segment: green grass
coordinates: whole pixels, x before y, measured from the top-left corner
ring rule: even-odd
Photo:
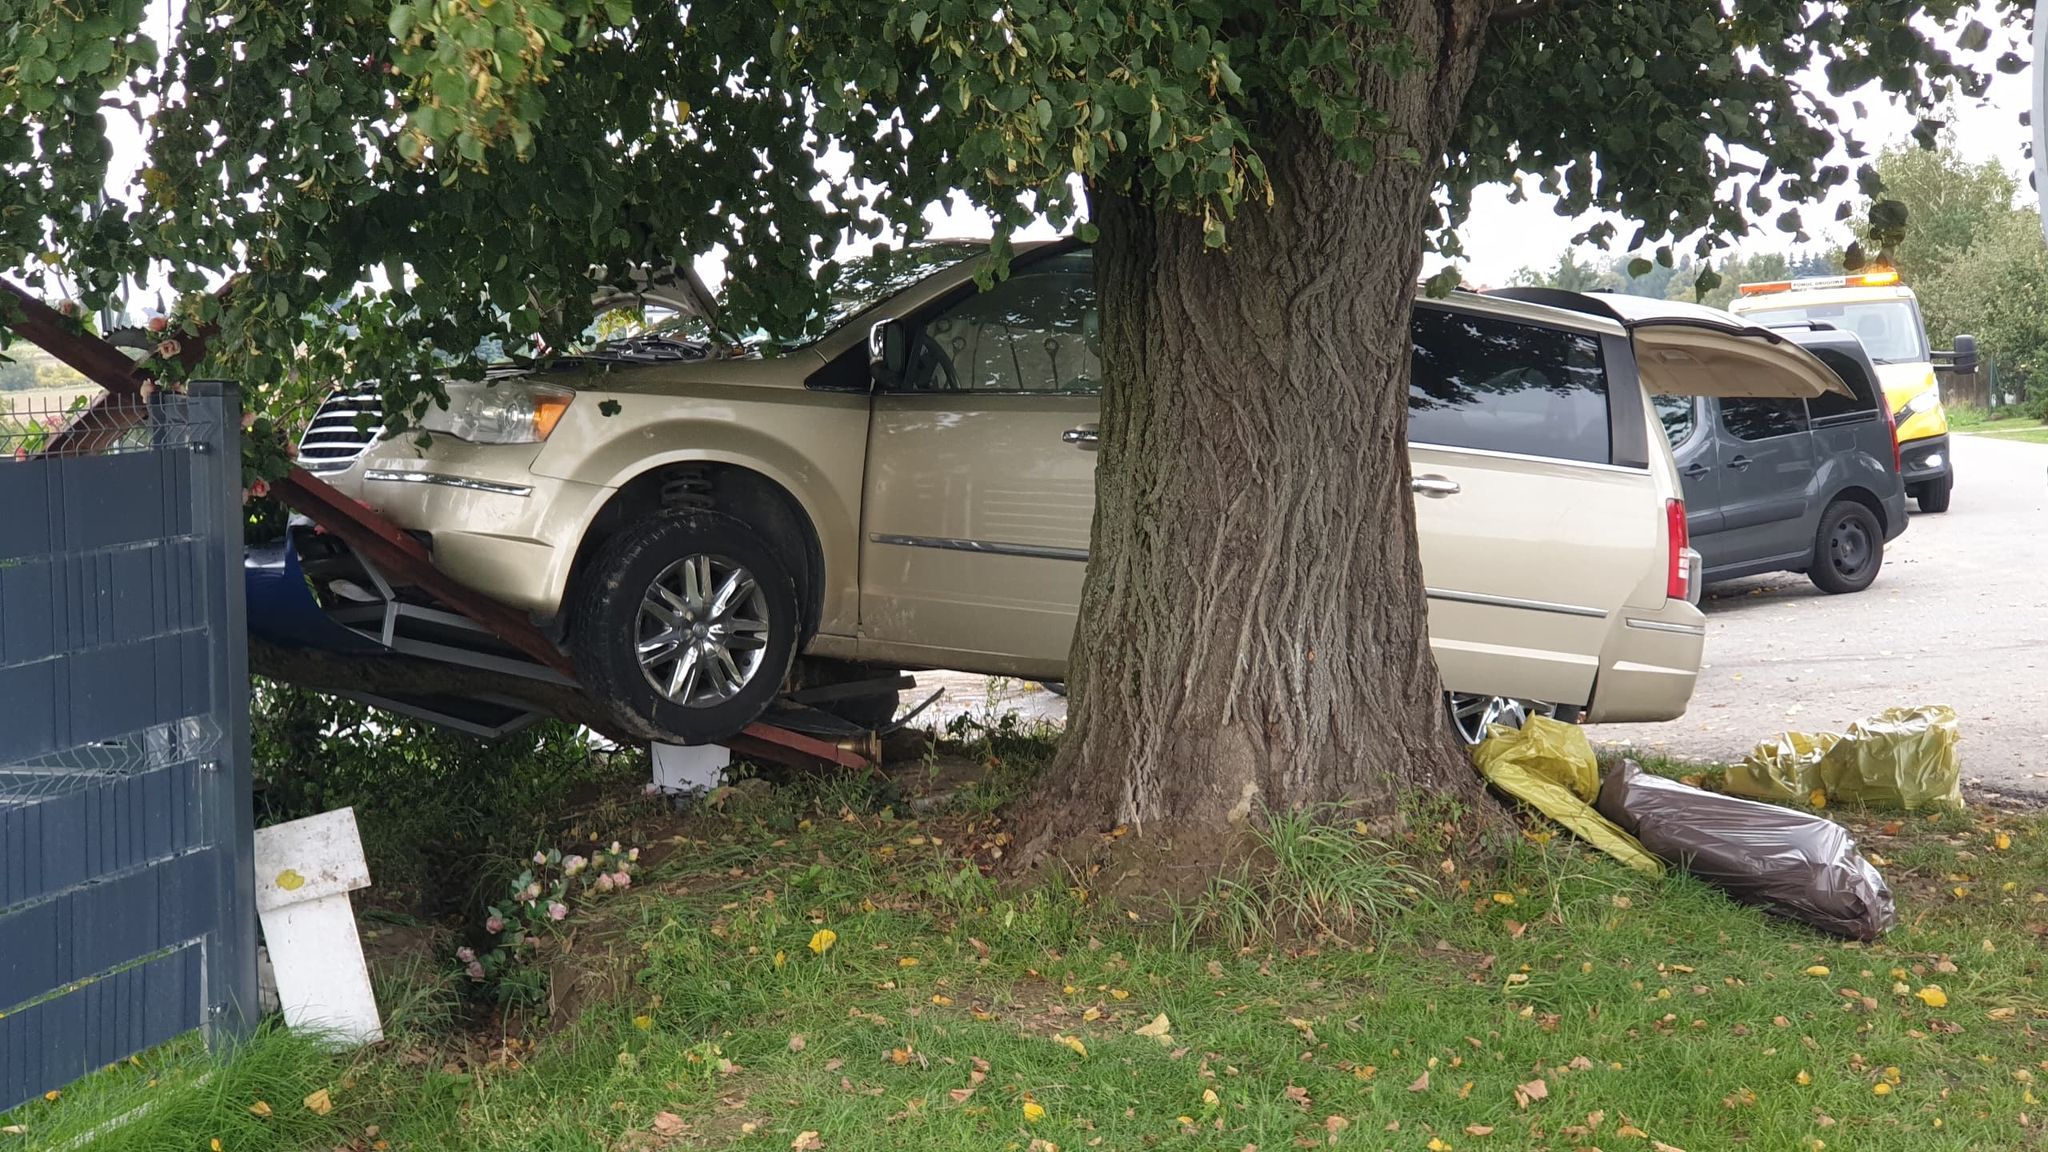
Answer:
[[[1970,434],[2003,440],[2012,440],[2036,443],[2048,443],[2048,425],[2032,421],[2013,421],[1986,425],[1962,430]]]
[[[2028,1147],[2041,1123],[2034,1079],[2048,1077],[2033,1029],[2048,1020],[2036,934],[2048,930],[2048,825],[2027,814],[1850,818],[1899,892],[1902,925],[1877,946],[1848,945],[1747,908],[1684,876],[1652,882],[1560,839],[1521,845],[1497,872],[1477,875],[1433,852],[1391,857],[1351,829],[1290,820],[1270,825],[1264,852],[1284,865],[1277,878],[1243,877],[1265,903],[1236,929],[1213,919],[1190,934],[1188,913],[1099,907],[1086,874],[1004,892],[976,869],[1004,840],[971,794],[923,819],[886,791],[837,785],[742,796],[681,830],[690,842],[603,910],[611,949],[631,956],[637,982],[528,1051],[450,1026],[446,988],[424,969],[385,988],[386,1002],[406,994],[386,1045],[351,1056],[324,1055],[295,1037],[268,1032],[224,1064],[175,1048],[88,1079],[59,1099],[0,1118],[45,1148],[147,1101],[159,1103],[142,1121],[104,1136],[95,1149],[373,1147],[534,1152],[705,1147],[787,1149],[813,1131],[830,1152],[913,1149],[1223,1149],[1297,1147],[1508,1149],[1754,1149],[1960,1150]],[[1347,906],[1347,945],[1314,933]],[[323,1087],[335,1108],[316,1117],[300,1101]],[[1911,994],[1932,983],[1950,1002],[1938,1011]],[[1518,1103],[1517,1087],[1540,1081],[1547,1098]],[[1137,1034],[1163,1013],[1170,1040]],[[821,928],[837,935],[822,954],[809,946]],[[1404,890],[1425,875],[1428,899]]]

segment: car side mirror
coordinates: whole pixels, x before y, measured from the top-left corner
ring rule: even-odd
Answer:
[[[908,367],[910,336],[908,324],[899,318],[877,322],[871,327],[869,338],[870,377],[877,387],[896,387],[901,385]]]
[[[1965,334],[1956,336],[1950,360],[1950,370],[1957,375],[1971,375],[1977,370],[1979,359],[1977,344],[1974,336]]]

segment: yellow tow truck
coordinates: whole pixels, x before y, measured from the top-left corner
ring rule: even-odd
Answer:
[[[1931,350],[1914,293],[1900,282],[1896,270],[1876,269],[1864,273],[1742,284],[1728,310],[1763,326],[1822,325],[1858,335],[1876,367],[1895,423],[1902,477],[1920,512],[1937,513],[1948,511],[1954,479],[1948,425],[1936,379],[1935,353]],[[1957,337],[1956,359],[1975,354],[1973,339]]]

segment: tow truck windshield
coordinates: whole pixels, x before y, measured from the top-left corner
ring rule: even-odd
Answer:
[[[1803,305],[1743,312],[1745,319],[1767,327],[1806,323],[1821,324],[1859,336],[1871,360],[1882,364],[1924,361],[1929,359],[1918,314],[1912,302],[1906,299],[1863,302]]]

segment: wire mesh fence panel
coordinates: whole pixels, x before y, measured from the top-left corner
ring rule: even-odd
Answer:
[[[245,637],[241,598],[239,407],[233,389],[199,383],[189,394],[64,400],[0,392],[0,1110],[129,1054],[194,1028],[240,1030],[254,1016],[255,990]]]

